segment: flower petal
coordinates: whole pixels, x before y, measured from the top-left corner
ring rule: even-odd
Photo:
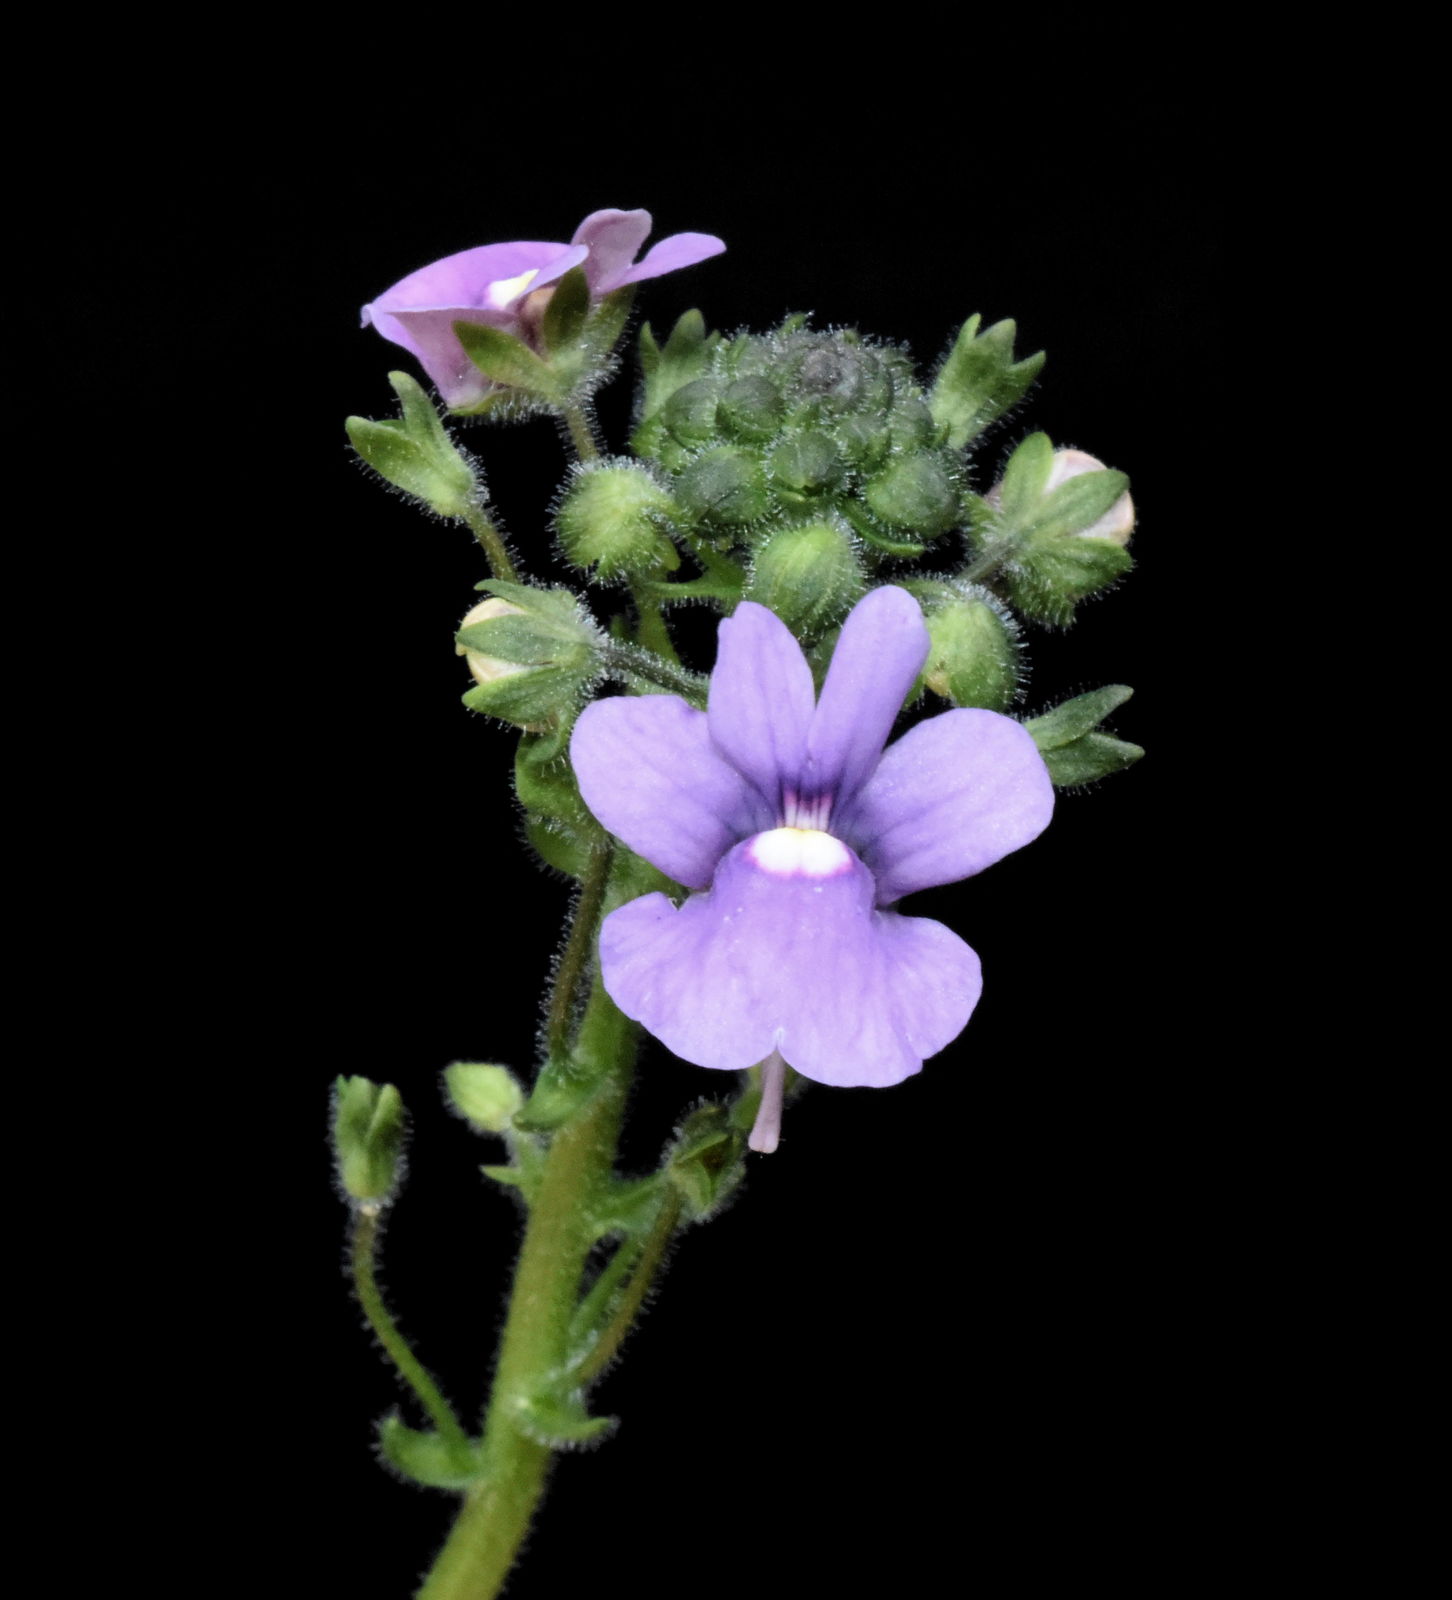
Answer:
[[[605,209],[593,213],[582,222],[575,232],[573,244],[587,246],[589,252],[586,270],[592,295],[599,298],[620,285],[653,226],[650,213],[642,209],[627,211]]]
[[[518,320],[514,311],[449,307],[395,312],[391,314],[374,313],[374,321],[380,334],[414,353],[447,406],[459,407],[477,402],[491,387],[490,381],[470,359],[452,328],[456,322],[489,325],[512,332]]]
[[[799,644],[785,625],[766,607],[745,601],[719,627],[717,660],[711,676],[707,710],[712,741],[731,764],[751,782],[779,817],[783,787],[797,787],[813,713],[814,693],[811,672]]]
[[[607,916],[599,939],[604,986],[619,1007],[686,1061],[717,1069],[744,1069],[778,1049],[789,1064],[809,1079],[837,1085],[890,1085],[918,1072],[924,1058],[943,1048],[966,1024],[982,987],[977,957],[955,934],[937,922],[873,910],[873,880],[860,861],[836,840],[828,841],[838,854],[810,860],[811,870],[787,869],[762,842],[797,830],[777,830],[741,843],[723,859],[709,894],[692,895],[679,910],[662,894],[644,896]]]
[[[838,810],[849,804],[853,794],[874,768],[908,692],[928,655],[929,637],[918,603],[902,588],[884,587],[871,592],[853,608],[844,624],[831,661],[807,741],[806,793],[833,792]]]
[[[877,904],[888,904],[915,890],[957,881],[976,873],[1037,837],[1052,817],[1054,793],[1047,769],[1029,732],[1012,719],[986,710],[957,708],[917,725],[887,751],[840,823],[878,881]]]
[[[611,287],[619,287],[654,278],[689,266],[724,252],[726,248],[725,242],[715,236],[693,232],[686,232],[668,237],[656,243],[642,260],[623,274]]]
[[[736,842],[762,825],[761,802],[744,779],[719,755],[711,741],[706,716],[674,696],[652,695],[613,698],[592,703],[581,715],[571,738],[571,757],[585,803],[603,826],[671,878],[693,889],[709,885],[718,861]]]

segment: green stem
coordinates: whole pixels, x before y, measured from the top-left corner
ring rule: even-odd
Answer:
[[[402,1378],[414,1391],[438,1432],[463,1461],[469,1458],[471,1448],[467,1435],[446,1399],[403,1337],[386,1306],[376,1278],[375,1261],[380,1214],[376,1206],[359,1206],[352,1239],[351,1266],[357,1298],[371,1327]]]
[[[692,704],[703,705],[706,697],[707,681],[703,676],[667,661],[650,651],[617,641],[608,641],[601,647],[600,656],[607,669],[620,675],[638,677],[680,695]]]
[[[636,1268],[619,1299],[609,1321],[586,1357],[575,1371],[580,1383],[589,1383],[608,1365],[635,1321],[648,1290],[661,1264],[680,1217],[680,1198],[674,1187],[669,1187],[641,1251]]]
[[[581,402],[568,402],[562,407],[561,414],[569,432],[572,445],[580,461],[585,462],[599,459],[602,453],[590,418]]]
[[[466,1494],[459,1518],[416,1600],[493,1600],[511,1569],[548,1475],[550,1448],[525,1434],[518,1425],[522,1410],[559,1372],[567,1359],[569,1330],[592,1240],[589,1213],[590,1197],[609,1176],[638,1033],[610,1001],[596,977],[573,1051],[577,1067],[601,1083],[597,1092],[578,1115],[554,1135],[528,1223],[517,1269],[485,1426],[482,1481]]]
[[[591,953],[613,858],[613,846],[607,844],[591,852],[570,932],[556,975],[546,1020],[546,1043],[550,1059],[562,1058],[568,1048],[570,1029],[581,979]]]
[[[631,585],[631,594],[639,619],[637,637],[642,647],[655,653],[669,663],[680,666],[680,659],[671,638],[658,601],[645,585],[637,583]]]
[[[480,506],[470,506],[463,517],[486,554],[491,570],[491,576],[502,581],[518,582],[518,575],[505,546],[502,535]]]

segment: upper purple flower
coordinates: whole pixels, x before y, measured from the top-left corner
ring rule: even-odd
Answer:
[[[489,388],[489,380],[472,364],[452,330],[459,321],[495,326],[525,339],[530,335],[524,307],[528,297],[583,263],[593,300],[620,288],[688,266],[724,251],[725,243],[711,235],[685,232],[657,242],[641,262],[634,260],[652,225],[648,211],[601,210],[584,219],[570,244],[526,241],[481,246],[441,259],[411,274],[362,309],[362,321],[416,356],[450,408],[477,403]]]
[[[741,1069],[778,1056],[805,1077],[833,1085],[890,1085],[910,1076],[963,1029],[982,989],[975,952],[944,925],[889,909],[905,894],[968,877],[1035,838],[1050,821],[1054,795],[1047,770],[1028,731],[1012,719],[984,710],[954,709],[922,722],[884,752],[894,720],[929,651],[921,609],[905,590],[885,586],[857,604],[842,630],[819,700],[800,645],[772,611],[746,601],[723,623],[705,714],[668,695],[612,698],[588,706],[573,732],[572,757],[585,802],[605,827],[692,893],[679,909],[660,892],[637,898],[606,917],[599,936],[603,983],[616,1004],[685,1060],[710,1068]]]

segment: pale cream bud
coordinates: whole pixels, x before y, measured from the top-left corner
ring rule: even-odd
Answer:
[[[533,670],[525,664],[507,661],[468,649],[463,644],[456,644],[456,654],[465,657],[471,673],[478,684],[484,685],[512,675]],[[461,621],[459,629],[507,615],[525,615],[523,608],[497,597],[490,597],[475,605]]]
[[[1075,537],[1103,539],[1122,546],[1127,545],[1135,524],[1135,514],[1131,495],[1127,491],[1114,502],[1106,513],[1091,526],[1077,531]],[[1049,476],[1043,492],[1047,495],[1067,480],[1089,472],[1105,470],[1106,464],[1086,452],[1067,448],[1055,451]]]

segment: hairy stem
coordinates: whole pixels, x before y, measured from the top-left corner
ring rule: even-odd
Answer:
[[[530,1403],[562,1371],[569,1354],[569,1331],[592,1241],[589,1201],[611,1173],[620,1115],[631,1072],[637,1032],[610,1001],[596,977],[572,1054],[577,1068],[600,1084],[590,1101],[553,1137],[526,1229],[485,1423],[482,1480],[467,1493],[457,1521],[417,1600],[493,1600],[510,1571],[545,1484],[551,1455],[549,1446],[528,1435],[520,1424]]]
[[[502,535],[481,507],[472,505],[465,514],[465,520],[484,551],[490,567],[491,576],[502,581],[518,582],[518,575],[505,546]]]
[[[568,402],[563,408],[561,414],[569,433],[572,445],[580,461],[587,462],[599,459],[602,453],[591,416],[581,402]]]
[[[570,1028],[580,984],[592,950],[613,857],[613,846],[607,844],[591,853],[567,942],[557,970],[546,1019],[546,1045],[551,1058],[561,1058],[568,1048]]]
[[[644,1241],[634,1270],[620,1295],[608,1322],[576,1372],[579,1382],[587,1383],[599,1375],[609,1363],[633,1325],[677,1227],[680,1216],[680,1198],[674,1188],[668,1188],[654,1222]]]
[[[708,682],[702,675],[663,659],[651,651],[612,640],[604,643],[600,650],[600,658],[608,670],[623,677],[637,677],[680,695],[693,705],[700,706],[705,703]]]
[[[637,583],[631,586],[631,595],[639,619],[637,637],[642,647],[653,652],[672,665],[680,666],[680,659],[672,640],[658,600],[646,585]]]
[[[463,1462],[469,1458],[470,1446],[466,1433],[446,1399],[402,1335],[387,1308],[377,1281],[375,1263],[380,1214],[376,1206],[359,1206],[352,1238],[351,1269],[357,1297],[370,1326],[401,1376],[417,1396],[438,1433]]]

